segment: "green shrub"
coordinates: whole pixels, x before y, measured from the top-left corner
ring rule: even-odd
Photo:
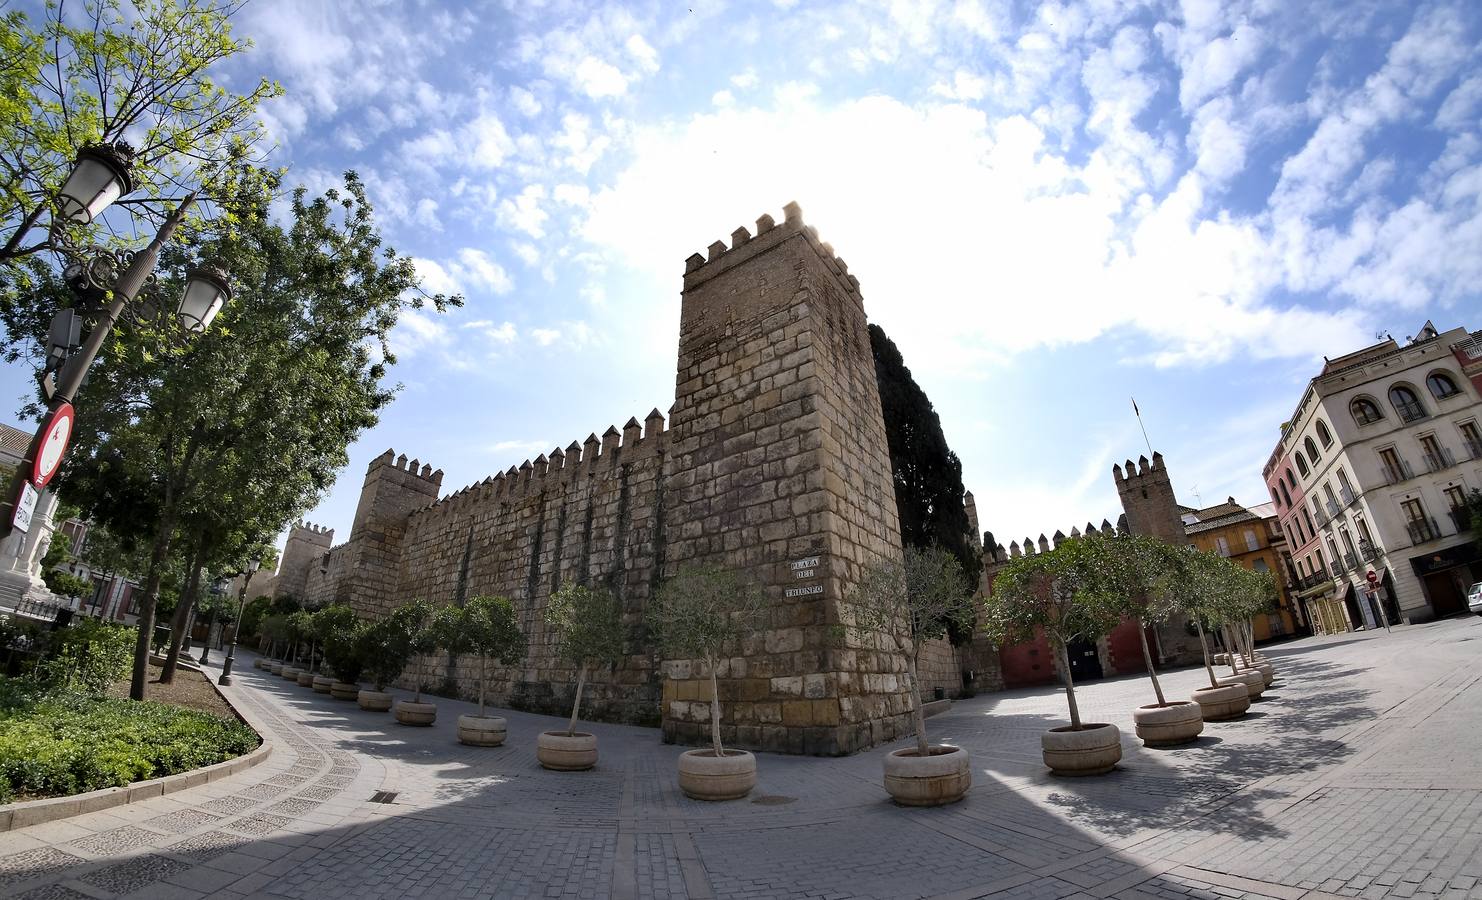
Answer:
[[[77,686],[94,693],[102,693],[110,684],[127,676],[131,667],[136,633],[135,629],[90,618],[73,621],[70,627],[51,633],[47,657],[38,669],[38,677],[43,681],[59,686]]]
[[[63,796],[178,773],[240,756],[258,745],[258,736],[242,723],[164,704],[90,696],[69,692],[41,693],[36,687],[0,678],[0,803],[21,797]]]

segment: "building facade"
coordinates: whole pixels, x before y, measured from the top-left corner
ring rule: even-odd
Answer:
[[[1253,618],[1251,622],[1255,641],[1264,641],[1311,632],[1292,595],[1292,587],[1285,575],[1289,559],[1288,546],[1273,504],[1268,503],[1246,508],[1230,496],[1226,502],[1201,509],[1185,509],[1182,517],[1188,542],[1199,550],[1220,555],[1252,571],[1272,573],[1277,586],[1277,606],[1267,613]]]
[[[1482,563],[1465,508],[1465,496],[1482,483],[1482,333],[1470,334],[1462,327],[1439,333],[1429,322],[1403,346],[1391,338],[1330,361],[1309,383],[1262,472],[1291,548],[1290,579],[1303,606],[1335,605],[1345,613],[1350,628],[1372,628],[1403,621],[1420,622],[1465,611],[1465,588],[1482,576]]]

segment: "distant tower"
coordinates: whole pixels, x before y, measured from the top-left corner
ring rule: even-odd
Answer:
[[[336,591],[336,601],[348,602],[361,615],[380,616],[399,601],[396,596],[402,539],[410,512],[433,504],[438,498],[444,473],[414,459],[409,462],[404,454],[394,457],[394,451],[389,449],[370,462],[352,525],[349,545],[350,555],[345,564],[346,577]]]
[[[1150,464],[1146,457],[1140,457],[1136,466],[1130,459],[1122,466],[1113,466],[1114,479],[1127,521],[1127,528],[1134,534],[1150,535],[1175,546],[1183,546],[1188,544],[1179,507],[1161,453],[1155,452]]]
[[[273,583],[273,595],[291,597],[301,602],[305,601],[305,588],[310,567],[316,559],[332,547],[334,530],[303,522],[294,524],[290,530],[279,564],[277,576]]]
[[[964,491],[964,505],[967,518],[969,522],[970,538],[975,547],[982,548],[980,526],[974,496],[971,491]]]

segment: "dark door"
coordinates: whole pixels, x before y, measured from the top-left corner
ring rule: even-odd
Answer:
[[[1078,682],[1090,679],[1098,679],[1104,677],[1095,642],[1082,640],[1070,643],[1067,647],[1067,653],[1070,663],[1071,676],[1074,681]]]
[[[1465,611],[1465,586],[1461,585],[1463,568],[1455,568],[1427,575],[1424,579],[1425,592],[1437,618],[1448,616]]]

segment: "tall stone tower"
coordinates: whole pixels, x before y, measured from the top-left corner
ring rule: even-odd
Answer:
[[[1133,534],[1149,535],[1172,545],[1182,547],[1189,544],[1179,507],[1162,454],[1155,451],[1151,462],[1145,457],[1140,457],[1136,465],[1130,460],[1113,468],[1114,479],[1123,508],[1126,527]],[[1191,635],[1182,616],[1156,627],[1160,655],[1164,662],[1186,663],[1198,660],[1202,655],[1197,639]]]
[[[665,517],[667,571],[682,561],[715,563],[736,569],[765,588],[769,619],[764,630],[721,667],[724,739],[739,746],[798,753],[843,754],[892,738],[908,729],[899,658],[860,647],[837,630],[840,604],[859,579],[861,567],[880,557],[900,558],[900,540],[883,419],[859,283],[791,203],[781,224],[764,214],[754,236],[744,228],[685,261],[676,396],[670,432],[670,491]],[[708,685],[697,662],[668,660],[663,722],[666,739],[698,742],[706,736]]]
[[[290,531],[279,563],[277,576],[273,583],[273,596],[290,596],[302,602],[306,599],[305,590],[308,573],[315,560],[332,547],[334,533],[332,529],[301,522],[293,525]]]
[[[346,560],[346,576],[337,587],[334,601],[348,603],[361,614],[380,616],[392,606],[411,598],[396,597],[402,540],[411,512],[428,506],[438,499],[443,473],[414,459],[409,462],[404,454],[394,457],[394,451],[389,449],[370,462],[352,524],[350,539],[351,557]]]

